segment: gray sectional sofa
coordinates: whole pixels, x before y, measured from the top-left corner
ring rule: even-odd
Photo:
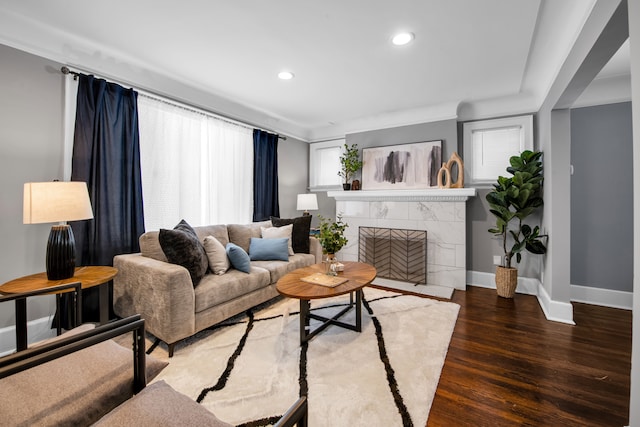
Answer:
[[[250,270],[247,274],[232,267],[222,274],[214,274],[209,268],[201,279],[194,278],[192,271],[181,265],[168,262],[165,252],[170,253],[165,245],[164,251],[159,236],[167,230],[147,232],[140,237],[141,253],[120,255],[114,257],[114,265],[119,271],[114,280],[113,293],[114,312],[119,316],[124,317],[139,314],[145,319],[146,329],[156,337],[168,344],[169,356],[173,355],[174,347],[177,342],[278,295],[275,285],[280,277],[294,269],[322,262],[322,249],[318,240],[308,236],[308,224],[305,239],[309,239],[309,253],[295,253],[288,257],[288,261],[276,260],[250,261]],[[264,229],[273,227],[271,220],[243,225],[213,225],[192,228],[201,244],[207,236],[213,236],[223,247],[232,242],[250,255],[251,238],[261,238]],[[295,229],[297,222],[292,223],[300,241],[300,231]]]

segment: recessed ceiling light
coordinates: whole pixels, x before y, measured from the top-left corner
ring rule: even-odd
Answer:
[[[405,32],[403,33],[399,33],[395,35],[392,39],[392,43],[399,46],[408,44],[409,43],[414,39],[414,34],[409,32]]]
[[[288,71],[281,71],[278,75],[279,78],[283,80],[290,80],[294,78],[294,74],[292,72]]]

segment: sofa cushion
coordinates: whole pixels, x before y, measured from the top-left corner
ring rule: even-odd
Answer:
[[[288,219],[272,217],[271,218],[272,225],[276,227],[287,226],[285,225],[293,224],[292,239],[292,245],[295,253],[310,253],[309,237],[312,215],[305,215],[305,216]]]
[[[288,238],[288,247],[289,255],[294,255],[295,253],[292,246],[292,238],[293,224],[288,225],[280,227],[270,227],[266,228],[261,226],[261,232],[262,238],[270,239],[277,238]]]
[[[209,263],[210,270],[215,274],[224,274],[231,267],[225,248],[221,242],[213,236],[206,236],[203,243]]]
[[[197,313],[247,294],[270,285],[270,273],[266,270],[252,266],[250,270],[250,274],[246,274],[234,269],[230,269],[225,275],[215,275],[209,274],[204,277],[199,285],[195,290],[195,312]],[[284,264],[282,261],[277,261]]]
[[[137,395],[109,413],[98,422],[95,426],[124,426],[128,425],[143,426],[198,426],[231,427],[231,425],[220,420],[212,413],[185,395],[176,391],[164,381],[160,381],[146,387]]]
[[[270,275],[270,282],[275,283],[283,276],[287,273],[299,268],[301,268],[313,264],[315,261],[315,256],[311,254],[296,254],[293,256],[289,256],[288,262],[278,261],[252,261],[251,265],[268,271]]]
[[[133,395],[133,358],[131,348],[126,348],[111,340],[108,340],[10,376],[0,379],[0,400],[2,404],[2,424],[10,425],[90,425],[127,399]],[[154,378],[167,364],[151,356],[146,357],[147,380]],[[77,333],[73,330],[55,339]],[[88,328],[81,325],[82,330]]]
[[[251,238],[249,257],[251,261],[258,260],[275,260],[288,261],[289,255],[288,246],[289,238],[273,238],[269,239],[261,238]]]
[[[231,264],[235,269],[245,273],[250,273],[250,258],[246,251],[245,251],[239,246],[233,243],[228,243],[226,247],[226,252],[228,257]]]
[[[229,243],[229,237],[228,233],[227,226],[223,224],[216,224],[218,225],[197,226],[193,228],[201,242],[204,242],[204,239],[208,236],[212,236],[216,238],[222,245],[226,247],[226,244]]]
[[[185,220],[182,220],[173,230],[161,229],[158,236],[161,247],[167,258],[168,262],[185,267],[189,272],[194,287],[198,285],[201,279],[207,271],[209,264],[206,252],[193,229]]]
[[[229,237],[229,242],[233,243],[241,247],[245,252],[249,252],[250,241],[251,237],[261,238],[261,227],[266,227],[264,228],[272,227],[271,221],[263,221],[249,224],[233,224],[227,225],[227,229]]]

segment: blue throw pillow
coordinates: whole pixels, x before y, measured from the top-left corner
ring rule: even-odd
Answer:
[[[250,259],[254,261],[263,260],[274,260],[289,261],[288,238],[251,238],[249,251]]]
[[[226,252],[232,266],[236,269],[243,272],[248,273],[250,272],[250,259],[248,254],[240,247],[232,243],[228,243],[226,246]]]

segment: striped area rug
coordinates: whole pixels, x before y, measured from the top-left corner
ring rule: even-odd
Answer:
[[[193,337],[178,345],[169,365],[158,377],[203,405],[221,419],[238,426],[261,426],[273,424],[302,393],[308,396],[310,426],[422,426],[426,423],[459,309],[457,304],[365,287],[361,334],[332,325],[303,346],[299,345],[299,304],[297,300],[283,299],[257,308]],[[337,312],[348,302],[348,295],[332,299],[312,301],[312,310],[325,317]],[[151,353],[158,357],[166,359],[166,347],[158,346]],[[354,322],[353,310],[340,319],[346,322]]]

